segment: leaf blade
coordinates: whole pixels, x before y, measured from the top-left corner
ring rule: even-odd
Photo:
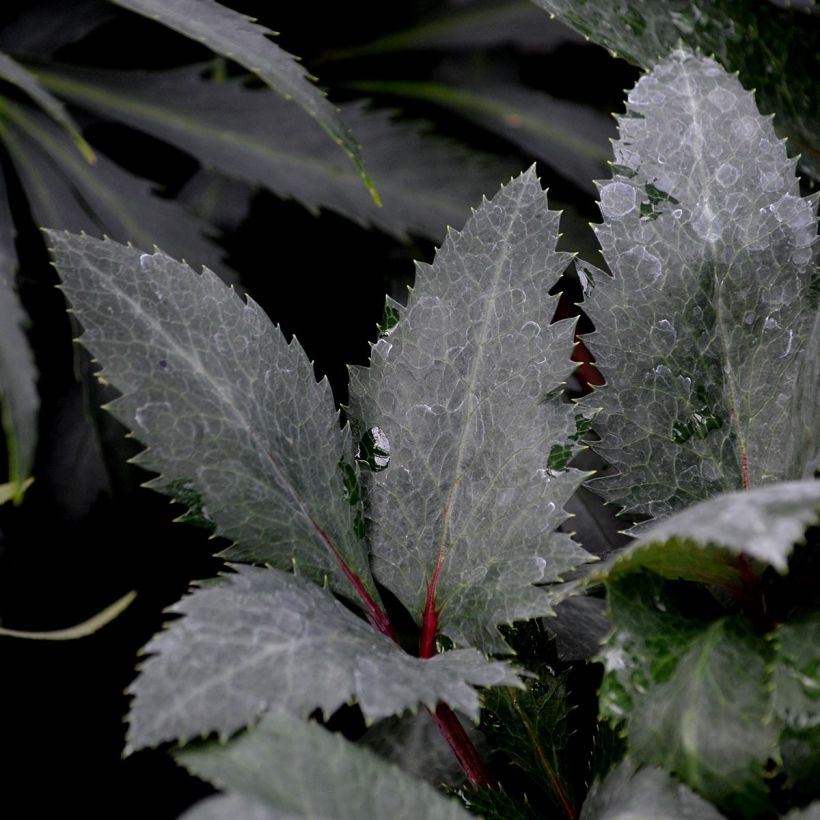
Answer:
[[[203,43],[214,51],[239,63],[249,70],[286,99],[296,102],[345,153],[354,165],[374,200],[378,204],[378,195],[362,163],[359,146],[340,117],[338,110],[329,101],[321,90],[313,84],[307,71],[297,63],[297,59],[268,38],[274,32],[255,23],[253,19],[211,0],[174,0],[173,4],[161,0],[110,0],[118,5],[154,20],[190,38]]]
[[[104,364],[106,377],[123,394],[108,407],[149,446],[134,461],[160,474],[147,485],[168,493],[182,488],[198,492],[218,530],[235,543],[222,554],[235,560],[272,564],[289,569],[296,560],[306,575],[321,583],[326,576],[334,587],[357,597],[363,588],[375,602],[379,599],[370,575],[366,551],[355,531],[354,510],[344,497],[340,463],[350,459],[349,430],[340,428],[327,380],[317,383],[309,362],[296,342],[288,344],[254,301],[245,302],[206,268],[201,275],[159,251],[149,254],[105,240],[47,230],[65,294],[84,327],[83,344]]]
[[[413,779],[394,766],[383,762],[369,751],[356,746],[314,724],[269,716],[254,729],[223,747],[213,744],[198,748],[188,748],[177,752],[177,759],[193,773],[242,795],[297,817],[326,818],[336,820],[357,820],[387,816],[400,820],[416,820],[421,816],[433,820],[466,820],[471,816],[455,801],[446,799],[424,782]]]
[[[363,431],[377,425],[385,433],[390,447],[390,467],[370,476],[366,494],[375,575],[395,592],[420,623],[430,603],[430,589],[441,615],[440,630],[457,642],[495,652],[508,651],[496,625],[549,612],[546,596],[532,584],[549,582],[589,556],[565,534],[550,534],[565,517],[562,507],[577,485],[580,476],[572,471],[549,475],[546,470],[550,445],[567,443],[576,429],[571,405],[543,398],[570,374],[571,323],[547,326],[554,309],[547,282],[557,277],[569,259],[549,245],[557,227],[557,214],[547,210],[544,193],[532,170],[511,181],[491,202],[485,201],[460,233],[451,232],[431,267],[419,266],[415,289],[398,325],[373,348],[370,367],[351,371],[351,412]]]
[[[274,570],[237,566],[238,573],[206,586],[170,609],[185,616],[151,639],[144,651],[151,655],[130,691],[135,697],[129,717],[128,752],[172,739],[187,740],[216,730],[223,738],[253,723],[263,711],[305,718],[318,708],[327,716],[354,697],[369,721],[416,709],[419,703],[433,709],[442,701],[477,720],[480,700],[472,685],[520,685],[518,679],[505,664],[488,662],[475,650],[452,651],[427,662],[411,656],[349,611],[324,590],[303,579]]]
[[[590,445],[620,472],[593,484],[607,499],[632,512],[658,517],[722,491],[803,476],[804,465],[787,469],[782,460],[798,414],[793,412],[795,385],[817,308],[810,291],[816,230],[812,201],[801,199],[792,164],[766,118],[759,116],[752,96],[713,61],[680,50],[639,81],[630,94],[615,152],[614,179],[601,187],[602,224],[595,229],[613,276],[597,275],[586,306],[599,334],[592,343],[597,365],[610,384],[586,400],[603,408],[594,425],[603,440]]]

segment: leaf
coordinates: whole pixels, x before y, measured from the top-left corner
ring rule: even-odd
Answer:
[[[796,383],[815,318],[816,302],[811,293],[816,223],[812,201],[800,198],[793,166],[767,120],[757,113],[752,95],[713,61],[679,51],[640,80],[629,96],[626,114],[619,119],[620,139],[615,145],[614,180],[601,186],[602,223],[596,231],[613,277],[596,273],[584,307],[598,330],[590,345],[609,387],[590,396],[587,403],[603,408],[593,424],[602,440],[590,445],[621,472],[594,484],[606,498],[632,512],[661,516],[721,492],[804,476],[806,466],[783,461],[792,436],[801,434],[803,419],[820,415],[820,385],[804,385],[814,411],[794,412]]]
[[[66,130],[87,162],[92,162],[96,159],[93,150],[83,137],[79,128],[66,110],[62,102],[49,93],[27,69],[5,53],[0,52],[0,79],[12,84],[23,91],[52,118]],[[6,100],[0,100],[0,110],[4,109]]]
[[[312,83],[313,79],[294,57],[268,38],[273,32],[249,17],[211,0],[110,0],[116,4],[154,20],[200,43],[243,66],[287,100],[294,100],[344,152],[353,163],[376,203],[378,199],[375,188],[363,166],[358,144],[346,126],[338,111],[321,90]]]
[[[609,155],[609,141],[616,136],[614,124],[610,118],[580,104],[552,97],[542,92],[488,78],[482,81],[466,79],[462,82],[419,82],[388,80],[361,81],[347,84],[353,88],[371,93],[386,94],[433,103],[505,138],[533,158],[543,160],[559,173],[590,193],[595,193],[591,180],[602,173]]]
[[[494,749],[500,750],[538,785],[562,813],[568,817],[575,816],[574,801],[569,785],[568,770],[572,764],[567,753],[569,704],[567,697],[567,676],[558,677],[543,676],[529,683],[524,693],[495,689],[486,692],[485,707],[491,714],[485,721],[489,740]]]
[[[256,728],[225,745],[214,743],[177,751],[177,759],[194,774],[282,812],[287,816],[333,820],[357,820],[386,817],[396,820],[466,820],[471,816],[454,801],[446,799],[422,781],[413,779],[394,766],[385,763],[366,749],[360,748],[314,724],[278,716],[266,716]]]
[[[425,627],[429,641],[437,631],[460,643],[498,654],[509,651],[496,626],[550,612],[545,592],[534,586],[555,580],[590,556],[567,536],[553,531],[566,517],[562,507],[579,484],[579,472],[546,470],[551,447],[566,446],[575,430],[573,407],[551,396],[571,373],[572,321],[549,325],[557,301],[547,293],[567,263],[569,255],[553,251],[559,215],[548,210],[545,195],[533,170],[516,178],[475,212],[461,233],[450,231],[432,266],[418,265],[416,283],[398,325],[372,349],[370,368],[351,369],[351,413],[363,431],[378,425],[389,443],[390,467],[370,476],[364,491],[375,574]]]
[[[566,42],[584,42],[572,30],[558,23],[551,23],[526,0],[484,0],[467,4],[448,5],[435,9],[435,15],[410,28],[389,34],[365,44],[332,51],[323,55],[324,59],[339,60],[379,54],[390,54],[406,50],[440,50],[490,48],[511,45],[530,51],[549,51]]]
[[[795,809],[783,816],[782,820],[820,820],[820,801],[817,801],[802,809]]]
[[[781,483],[717,496],[669,517],[653,525],[639,538],[594,572],[590,580],[619,577],[643,567],[667,578],[722,584],[733,584],[739,582],[741,569],[736,556],[745,555],[784,574],[788,571],[788,561],[794,545],[802,540],[806,529],[820,519],[820,480]]]
[[[417,124],[394,123],[386,111],[367,111],[360,103],[344,106],[345,116],[368,147],[368,166],[384,203],[381,209],[373,202],[350,167],[315,129],[308,117],[267,91],[248,89],[236,80],[217,83],[203,79],[201,65],[165,72],[103,72],[64,67],[57,73],[42,70],[37,73],[45,85],[78,105],[127,124],[173,144],[221,173],[257,185],[264,185],[281,197],[292,197],[309,209],[329,208],[363,225],[373,225],[401,239],[409,232],[440,240],[447,224],[461,222],[466,202],[477,200],[488,186],[495,186],[502,177],[502,163],[469,153],[456,144],[423,131]]]
[[[238,573],[208,585],[173,606],[169,611],[186,616],[153,638],[144,649],[150,656],[130,691],[135,696],[129,717],[128,752],[176,738],[184,742],[216,730],[222,739],[253,722],[263,712],[278,712],[305,718],[318,708],[327,716],[354,698],[368,721],[376,720],[424,705],[433,710],[442,701],[478,720],[479,702],[474,686],[521,685],[511,668],[500,662],[490,663],[474,649],[449,652],[429,660],[416,659],[344,607],[326,591],[301,578],[270,569],[235,566]]]
[[[764,768],[767,758],[775,756],[778,731],[772,719],[769,666],[772,654],[765,640],[755,635],[743,618],[730,616],[711,621],[699,620],[681,614],[673,593],[659,577],[645,572],[608,582],[609,615],[614,631],[601,655],[606,669],[600,700],[601,715],[618,721],[625,720],[630,755],[640,764],[660,765],[721,808],[748,816],[766,809],[768,804]]]
[[[567,598],[555,607],[555,618],[550,618],[545,621],[545,626],[556,639],[556,648],[560,658],[567,661],[588,660],[598,652],[604,639],[609,633],[610,625],[605,615],[605,603],[602,599],[588,596]]]
[[[755,88],[761,109],[766,113],[777,113],[779,125],[802,154],[802,166],[816,179],[820,179],[820,90],[807,66],[814,65],[820,43],[819,28],[799,12],[774,9],[764,3],[749,3],[744,0],[703,0],[694,5],[686,0],[674,0],[661,4],[648,0],[608,0],[592,3],[580,3],[573,0],[532,0],[539,6],[582,34],[628,60],[650,69],[680,45],[714,56],[728,71],[738,72],[745,88]]]
[[[820,779],[820,688],[820,613],[815,611],[803,614],[779,627],[773,635],[777,649],[773,671],[775,713],[785,726],[781,743],[783,767],[791,779],[809,785],[810,791],[816,792],[816,785]]]
[[[213,795],[195,804],[180,816],[178,820],[235,820],[240,817],[244,820],[295,820],[300,817],[289,812],[283,812],[255,800],[238,794],[229,793]]]
[[[34,218],[40,226],[60,228],[76,232],[86,231],[96,235],[104,234],[120,242],[131,242],[144,249],[152,249],[157,242],[169,252],[195,263],[209,264],[225,279],[235,276],[229,267],[221,263],[224,251],[202,235],[210,227],[174,202],[152,194],[152,183],[126,172],[100,153],[94,165],[90,166],[77,157],[65,135],[42,115],[6,102],[9,117],[4,134],[4,143],[24,184]]]
[[[123,394],[109,405],[111,412],[149,446],[134,461],[159,475],[146,485],[165,493],[181,487],[202,496],[204,517],[217,523],[217,532],[236,542],[223,553],[227,558],[291,568],[294,561],[307,576],[321,583],[326,576],[335,589],[370,600],[377,611],[378,596],[370,575],[366,549],[355,533],[356,510],[344,499],[343,468],[353,451],[348,428],[340,429],[327,379],[317,383],[311,365],[296,341],[289,344],[253,300],[245,302],[206,268],[201,275],[159,251],[149,254],[112,242],[47,230],[65,293],[84,329],[83,344],[103,365],[103,376]]]
[[[591,788],[580,815],[580,820],[722,820],[723,816],[712,806],[692,791],[674,780],[668,773],[658,768],[644,768],[637,771],[633,762],[627,760],[612,772],[601,782],[596,782]]]
[[[37,374],[33,356],[23,329],[29,321],[14,289],[14,282],[17,265],[15,246],[15,231],[4,179],[0,173],[0,418],[4,432],[8,463],[8,484],[3,485],[16,503],[20,503],[28,483],[27,479],[33,467],[37,436],[37,418],[39,403],[36,387]]]

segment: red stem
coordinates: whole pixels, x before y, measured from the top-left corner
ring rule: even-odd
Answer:
[[[495,782],[480,755],[451,708],[443,703],[430,713],[442,736],[448,744],[470,783],[475,787],[492,786]],[[353,587],[366,609],[368,621],[380,632],[399,645],[399,640],[386,612],[373,600],[360,579],[351,569],[336,549],[325,531],[311,518],[311,523],[336,560],[343,573]],[[436,587],[443,559],[441,555],[427,589],[427,599],[423,619],[419,657],[426,659],[436,654],[435,640],[438,628],[438,612],[436,608]]]
[[[430,713],[441,734],[448,744],[462,769],[473,787],[493,787],[495,782],[478,751],[466,733],[457,716],[450,707],[443,703],[438,705],[435,711]]]
[[[351,569],[336,549],[327,534],[316,522],[311,519],[312,524],[336,560],[343,573],[355,590],[365,607],[368,621],[380,632],[398,643],[398,637],[391,623],[387,614],[372,598],[364,586],[361,580]]]

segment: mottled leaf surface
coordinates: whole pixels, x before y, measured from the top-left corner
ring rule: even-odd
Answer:
[[[546,594],[534,585],[554,581],[589,556],[565,534],[553,532],[566,516],[562,507],[578,485],[580,472],[547,469],[552,446],[566,446],[575,430],[573,407],[554,395],[571,372],[572,322],[549,325],[556,302],[547,292],[568,263],[568,255],[554,251],[559,215],[547,209],[546,197],[533,170],[513,180],[475,212],[461,233],[451,231],[432,266],[419,265],[415,287],[396,327],[373,348],[370,367],[351,370],[351,412],[364,431],[378,425],[389,443],[390,461],[388,468],[370,475],[365,491],[375,574],[421,622],[430,589],[440,613],[440,631],[460,643],[495,652],[508,651],[496,625],[549,612]]]
[[[301,107],[349,157],[368,185],[372,186],[361,163],[359,146],[334,106],[314,83],[313,79],[296,58],[268,38],[274,32],[256,23],[254,19],[212,0],[110,0],[118,5],[150,18],[192,39],[202,43],[217,53],[233,60],[251,71],[286,100],[291,100]]]
[[[788,568],[788,560],[794,545],[802,541],[806,529],[820,519],[820,480],[805,480],[775,484],[717,496],[658,522],[594,573],[595,578],[620,576],[643,566],[664,577],[712,583],[733,583],[739,580],[738,556],[743,554],[765,566],[771,566],[784,574]]]
[[[471,817],[456,801],[445,798],[424,782],[412,778],[393,765],[383,762],[370,751],[355,745],[315,724],[278,716],[268,716],[255,728],[225,745],[214,743],[178,751],[177,758],[190,771],[222,788],[226,788],[294,817],[321,820],[363,820],[367,818],[389,818],[396,820],[466,820]]]
[[[302,815],[285,812],[253,799],[234,793],[213,795],[195,804],[180,816],[178,820],[235,820],[239,818],[243,820],[298,820]],[[315,818],[315,820],[330,820],[327,818]]]
[[[292,197],[311,210],[327,208],[365,225],[372,225],[401,238],[412,232],[440,241],[448,224],[461,224],[467,203],[478,201],[483,191],[494,188],[510,170],[505,163],[480,155],[476,156],[444,138],[426,133],[418,124],[393,122],[388,111],[368,111],[360,104],[344,105],[345,116],[367,146],[368,168],[383,202],[378,208],[352,168],[314,127],[309,118],[270,92],[248,89],[238,81],[212,82],[202,77],[202,65],[165,72],[101,72],[65,67],[58,72],[39,71],[44,84],[66,98],[101,115],[111,117],[168,142],[193,155],[206,166],[254,185],[264,185],[281,197]]]
[[[750,3],[745,0],[703,0],[696,4],[683,0],[658,3],[653,0],[533,0],[536,4],[592,40],[634,63],[650,69],[681,44],[705,54],[713,55],[729,71],[738,72],[745,88],[755,88],[761,109],[766,113],[776,113],[778,125],[802,155],[801,165],[816,179],[820,179],[820,85],[816,81],[816,72],[806,70],[807,65],[817,67],[817,55],[820,51],[820,27],[817,20],[792,9],[777,9],[766,3]],[[784,6],[797,5],[787,1]]]
[[[645,768],[638,770],[633,762],[627,760],[610,773],[604,780],[593,784],[581,811],[580,820],[722,820],[723,816],[712,806],[692,791],[678,782],[665,771],[658,768]]]
[[[589,344],[609,385],[589,398],[590,405],[603,407],[593,426],[603,439],[592,446],[620,471],[596,484],[607,499],[631,511],[660,516],[724,491],[804,476],[806,464],[787,464],[784,456],[792,436],[801,434],[805,419],[819,416],[820,386],[805,385],[813,411],[795,411],[797,381],[815,319],[816,299],[811,294],[816,226],[813,202],[801,198],[793,165],[767,119],[758,114],[752,95],[712,60],[679,51],[640,80],[628,96],[627,113],[619,118],[620,138],[614,145],[613,180],[600,186],[603,221],[596,231],[613,277],[580,266],[594,281],[585,306],[598,331]]]
[[[153,193],[151,183],[129,173],[100,153],[92,166],[79,157],[65,134],[44,116],[6,101],[5,109],[10,118],[4,132],[4,143],[23,182],[33,216],[39,226],[107,236],[120,242],[129,242],[146,250],[158,245],[168,253],[194,264],[207,264],[224,278],[231,275],[230,269],[220,261],[224,251],[205,237],[208,225],[195,217],[173,200],[162,198]]]
[[[92,161],[94,157],[93,151],[83,137],[79,128],[67,111],[64,104],[45,89],[39,82],[36,77],[23,66],[7,54],[0,52],[0,79],[12,84],[23,91],[44,111],[66,130],[87,161]]]
[[[8,488],[10,496],[19,501],[25,489],[27,479],[33,466],[37,434],[37,417],[39,402],[36,386],[37,374],[33,357],[24,330],[28,319],[15,291],[15,278],[17,267],[15,244],[15,231],[3,176],[0,174],[0,413],[8,457]]]
[[[144,649],[150,655],[131,691],[135,697],[130,714],[129,748],[133,750],[171,739],[187,740],[217,730],[222,738],[253,722],[264,710],[306,717],[317,708],[329,715],[349,699],[356,699],[367,719],[374,720],[426,705],[432,709],[441,701],[477,720],[480,700],[472,685],[521,685],[508,665],[488,661],[475,649],[455,650],[425,661],[412,656],[341,605],[331,594],[306,580],[272,569],[237,567],[238,573],[199,590],[172,607],[170,611],[185,616],[154,637]]]
[[[660,765],[725,810],[752,814],[767,808],[764,763],[775,754],[778,733],[773,718],[770,688],[771,649],[764,639],[756,636],[743,618],[732,616],[700,621],[681,613],[675,595],[657,575],[637,573],[608,584],[609,615],[614,631],[601,655],[606,668],[600,703],[602,715],[624,723],[631,756],[640,764]]]
[[[295,560],[304,573],[319,582],[327,576],[335,588],[353,593],[342,565],[359,578],[372,597],[378,597],[370,579],[366,551],[355,530],[355,510],[345,498],[341,461],[349,460],[352,447],[348,428],[341,429],[326,378],[317,384],[311,365],[296,341],[288,343],[253,300],[245,301],[206,268],[201,275],[157,250],[153,255],[109,241],[49,230],[48,235],[67,298],[85,330],[81,341],[103,366],[102,374],[123,394],[109,405],[113,414],[149,447],[134,460],[160,475],[147,485],[175,495],[194,492],[202,497],[204,517],[216,523],[218,533],[236,542],[223,553],[232,559],[270,564],[289,569]]]

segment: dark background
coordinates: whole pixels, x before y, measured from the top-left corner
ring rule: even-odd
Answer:
[[[127,694],[140,648],[163,623],[162,609],[183,595],[190,581],[219,571],[214,542],[201,530],[171,522],[183,511],[139,484],[149,476],[124,462],[138,448],[110,418],[96,410],[100,395],[74,378],[87,364],[71,342],[72,330],[36,227],[19,220],[20,293],[32,320],[30,336],[40,374],[40,441],[34,473],[37,479],[21,507],[0,506],[0,622],[9,628],[39,630],[58,629],[86,619],[128,591],[138,591],[136,603],[97,635],[70,643],[0,639],[4,763],[1,769],[4,817],[44,817],[55,811],[75,812],[84,817],[174,817],[210,788],[180,770],[163,750],[143,752],[122,760]],[[338,400],[346,397],[346,363],[365,363],[386,292],[398,293],[413,277],[413,259],[432,260],[433,244],[421,238],[404,243],[331,214],[311,215],[298,205],[260,191],[243,218],[222,236],[227,262],[241,274],[243,284],[287,334],[296,333],[319,372],[329,374]],[[422,2],[331,4],[242,2],[231,4],[281,33],[280,45],[301,56],[338,102],[350,98],[342,83],[358,76],[419,80],[431,75],[441,55],[434,52],[414,52],[341,64],[321,60],[326,51],[354,45],[413,24],[439,4]],[[622,90],[632,85],[638,72],[594,45],[570,44],[546,54],[502,47],[491,56],[524,85],[608,111],[622,110]],[[110,22],[58,56],[63,60],[100,66],[157,68],[210,58],[210,53],[151,22],[117,10]],[[96,124],[86,131],[89,140],[131,170],[156,181],[167,196],[176,193],[198,166],[195,161],[177,151],[115,124]],[[476,147],[509,157],[512,171],[525,169],[533,161],[504,140],[443,112],[415,104],[403,107],[405,115],[433,119],[435,129]],[[578,225],[598,217],[592,199],[548,166],[538,168],[552,195],[572,205]],[[3,4],[0,27],[23,15],[55,3]],[[26,208],[21,190],[10,191],[19,212]],[[464,202],[464,219],[476,203]]]

